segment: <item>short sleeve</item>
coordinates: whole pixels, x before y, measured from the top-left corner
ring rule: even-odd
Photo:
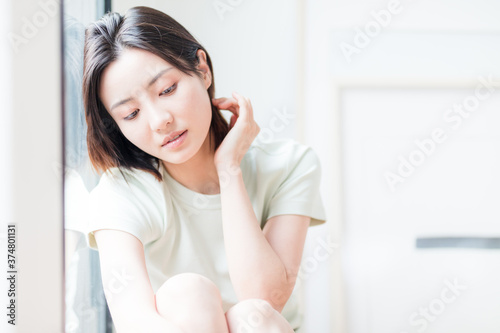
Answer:
[[[124,179],[111,176],[105,173],[101,178],[97,186],[89,193],[89,201],[88,228],[86,232],[86,237],[88,246],[93,249],[98,250],[94,235],[94,231],[101,229],[113,229],[128,232],[137,238],[145,245],[153,239],[154,231],[151,216],[147,202],[148,198],[143,194],[143,190],[132,182],[132,184],[127,183]]]
[[[321,166],[318,156],[312,148],[302,145],[296,144],[294,150],[289,156],[282,174],[282,179],[273,194],[269,206],[269,212],[266,220],[274,216],[288,214],[310,216],[311,220],[310,226],[314,226],[326,222],[326,214],[320,193],[321,171]]]

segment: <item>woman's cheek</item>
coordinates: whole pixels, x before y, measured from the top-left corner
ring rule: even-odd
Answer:
[[[123,131],[124,136],[132,143],[137,146],[141,148],[145,148],[143,137],[144,139],[144,136],[143,131],[139,130],[136,128],[135,128],[130,127],[125,130],[127,131]]]

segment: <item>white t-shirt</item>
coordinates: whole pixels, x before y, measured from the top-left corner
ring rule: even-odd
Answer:
[[[100,229],[116,229],[128,232],[138,238],[144,245],[147,269],[154,293],[171,276],[185,272],[194,272],[209,278],[217,285],[221,293],[225,312],[238,301],[230,280],[223,238],[220,194],[206,195],[191,190],[174,180],[160,162],[159,170],[164,181],[160,183],[150,174],[141,170],[122,170],[127,176],[128,184],[117,168],[112,168],[103,174],[97,186],[91,191],[89,199],[89,221],[86,239],[89,247],[98,250],[92,231]],[[291,214],[311,216],[311,226],[326,222],[326,216],[319,190],[321,174],[320,160],[312,149],[291,139],[280,139],[265,143],[254,140],[240,164],[246,189],[262,229],[269,218],[278,215]],[[281,313],[290,323],[294,329],[301,325],[303,313],[296,287]]]

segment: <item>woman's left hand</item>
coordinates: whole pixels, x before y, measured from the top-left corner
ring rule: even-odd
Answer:
[[[223,141],[217,149],[214,158],[215,165],[218,171],[229,168],[239,167],[242,159],[253,141],[260,132],[260,128],[254,119],[252,106],[249,99],[234,92],[232,94],[234,98],[222,98],[212,99],[212,103],[220,110],[228,110],[233,113],[229,126],[229,131]]]

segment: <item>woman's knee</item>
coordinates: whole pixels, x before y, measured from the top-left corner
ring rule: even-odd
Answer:
[[[184,328],[194,327],[204,325],[226,326],[222,304],[221,296],[218,288],[211,280],[201,275],[194,273],[181,273],[170,278],[160,287],[155,295],[157,310],[159,314]]]
[[[258,333],[262,332],[269,333],[288,333],[294,331],[284,317],[270,305],[270,303],[262,299],[247,299],[236,304],[226,312],[226,319],[231,332],[244,333]]]

